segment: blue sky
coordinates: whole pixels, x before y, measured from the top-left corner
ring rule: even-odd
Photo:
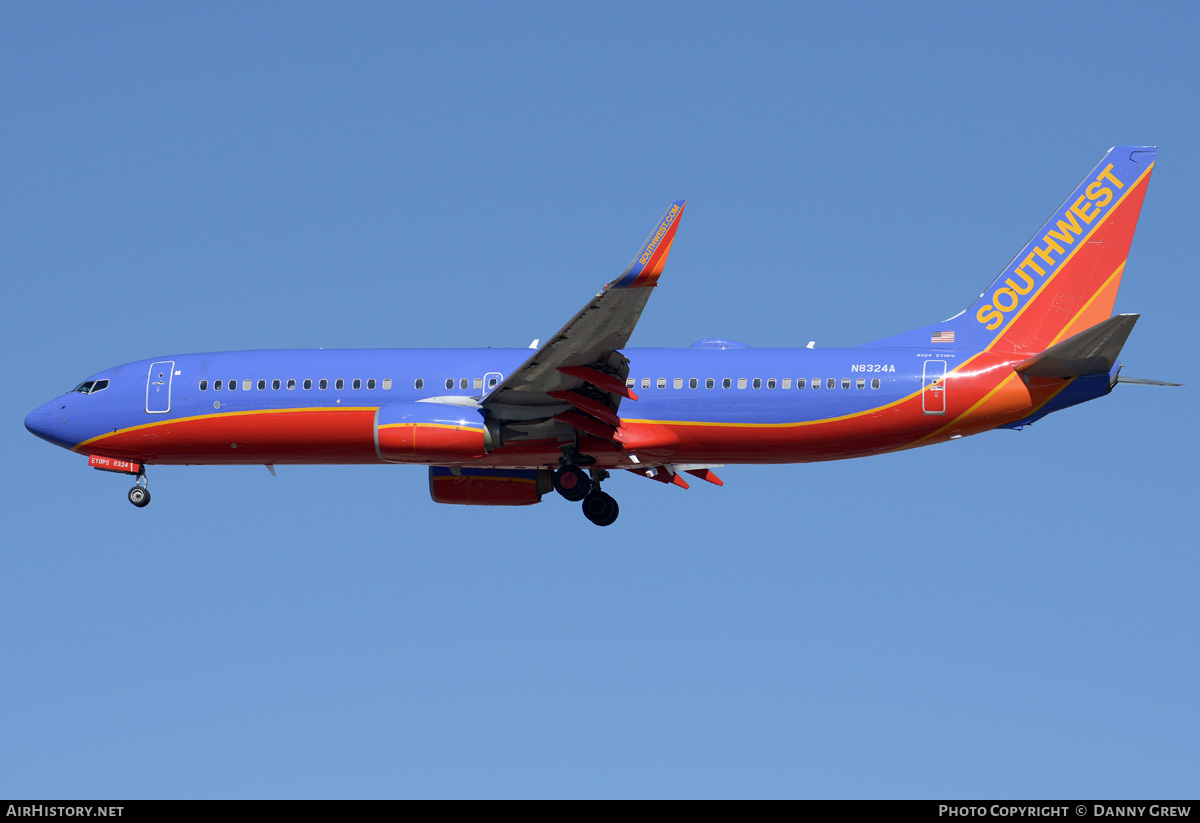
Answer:
[[[2,223],[4,522],[0,567],[0,797],[410,797],[414,796],[1187,797],[1200,793],[1195,436],[1195,192],[1199,186],[1194,4],[659,5],[161,4],[7,4],[0,13],[0,94],[4,115]],[[969,304],[1112,144],[1161,146],[1116,309],[1143,315],[1122,356],[1126,374],[1188,383],[1176,390],[1129,387],[1030,427],[895,455],[841,463],[722,469],[725,486],[680,490],[625,476],[607,486],[623,506],[618,524],[598,530],[561,499],[514,511],[435,506],[422,468],[380,467],[159,468],[147,510],[125,502],[127,482],[28,435],[23,415],[96,370],[131,360],[180,352],[277,347],[523,346],[554,331],[623,268],[669,202],[689,198],[668,267],[632,341],[635,346],[678,346],[717,335],[765,346],[854,345],[950,316]]]

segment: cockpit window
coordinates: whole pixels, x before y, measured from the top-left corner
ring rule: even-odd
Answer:
[[[86,381],[78,385],[70,391],[85,394],[94,393],[108,388],[109,384],[109,380],[103,379],[101,380]]]

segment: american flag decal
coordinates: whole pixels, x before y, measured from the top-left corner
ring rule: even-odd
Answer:
[[[940,331],[932,334],[931,339],[931,343],[953,343],[955,340],[955,331]]]

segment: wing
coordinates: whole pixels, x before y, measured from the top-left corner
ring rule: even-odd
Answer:
[[[627,270],[609,284],[540,348],[480,402],[487,417],[505,428],[504,442],[581,432],[613,441],[620,422],[617,412],[622,397],[636,401],[636,395],[625,386],[630,363],[619,350],[626,345],[666,262],[686,201],[673,202]]]

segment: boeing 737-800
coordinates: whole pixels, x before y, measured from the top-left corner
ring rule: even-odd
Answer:
[[[851,458],[931,445],[998,428],[1020,428],[1050,413],[1108,394],[1119,380],[1118,354],[1139,315],[1111,315],[1155,158],[1156,148],[1123,146],[1109,151],[973,305],[948,320],[853,348],[756,349],[734,341],[707,338],[682,349],[626,349],[632,333],[663,270],[686,203],[673,203],[630,265],[542,345],[527,349],[265,350],[163,356],[106,369],[27,415],[25,426],[39,437],[85,456],[94,468],[136,476],[128,499],[139,508],[150,502],[145,466],[160,464],[276,464],[395,463],[428,465],[430,494],[440,504],[528,505],[552,490],[581,506],[591,522],[609,526],[618,516],[618,503],[600,488],[618,469],[687,488],[684,474],[720,485],[715,469],[728,464],[789,463]]]

